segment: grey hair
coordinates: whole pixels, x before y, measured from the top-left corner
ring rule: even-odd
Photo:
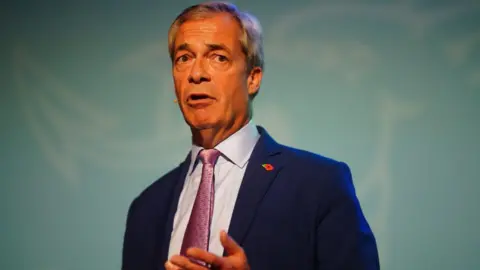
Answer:
[[[175,45],[175,40],[177,32],[180,26],[187,21],[191,20],[202,19],[210,17],[214,14],[221,13],[226,13],[233,17],[239,24],[242,34],[240,39],[242,50],[246,57],[247,73],[256,67],[264,68],[263,37],[262,29],[260,24],[256,17],[249,13],[240,11],[235,5],[225,2],[207,2],[205,3],[197,4],[183,10],[176,18],[170,27],[168,34],[168,47],[171,60],[174,61]]]

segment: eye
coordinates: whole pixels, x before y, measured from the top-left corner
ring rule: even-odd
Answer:
[[[229,61],[228,60],[228,58],[226,56],[218,54],[215,54],[214,57],[215,60],[222,63],[225,62]]]
[[[177,57],[175,62],[178,63],[183,63],[188,61],[190,57],[186,54],[182,55],[178,57]]]

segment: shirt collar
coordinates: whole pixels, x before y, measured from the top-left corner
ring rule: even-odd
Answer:
[[[252,152],[255,145],[259,139],[260,135],[252,119],[248,124],[243,127],[223,141],[216,146],[214,148],[220,151],[221,155],[217,163],[230,162],[234,163],[237,167],[243,168],[246,164]],[[191,152],[191,160],[189,172],[191,174],[198,163],[199,162],[197,158],[200,151],[204,148],[196,145],[192,145]]]

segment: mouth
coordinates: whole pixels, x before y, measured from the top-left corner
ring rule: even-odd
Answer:
[[[191,93],[187,98],[187,105],[194,108],[202,108],[206,107],[210,105],[216,100],[214,97],[207,94],[201,93]]]

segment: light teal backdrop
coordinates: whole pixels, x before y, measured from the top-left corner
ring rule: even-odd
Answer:
[[[479,163],[480,159],[480,6],[478,1],[365,1],[353,0],[331,1],[251,1],[235,1],[240,8],[256,13],[265,28],[266,72],[261,92],[255,102],[255,123],[264,125],[278,141],[347,162],[351,167],[362,206],[377,236],[383,269],[402,270],[480,269]],[[194,1],[71,1],[18,1],[4,4],[0,16],[2,28],[1,95],[0,269],[71,270],[119,270],[124,223],[129,202],[144,188],[181,161],[189,149],[189,132],[175,104],[166,45],[167,29],[178,12]]]

